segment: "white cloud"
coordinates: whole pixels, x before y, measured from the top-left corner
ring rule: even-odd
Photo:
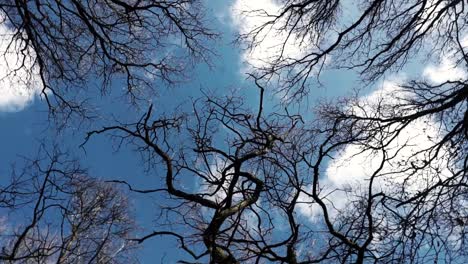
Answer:
[[[467,74],[465,69],[463,69],[456,63],[455,58],[458,54],[454,51],[451,51],[443,57],[437,65],[432,64],[426,67],[423,71],[423,76],[427,78],[430,81],[435,84],[439,84],[443,83],[447,81],[458,81],[467,78]],[[461,41],[462,48],[465,49],[468,45],[468,37],[464,37]]]
[[[0,111],[9,112],[19,111],[23,109],[34,100],[34,99],[40,92],[38,82],[37,74],[32,67],[33,61],[28,55],[23,55],[21,50],[23,47],[17,42],[12,40],[14,32],[6,26],[4,15],[0,13]],[[24,64],[24,68],[20,66]]]
[[[296,34],[289,35],[278,27],[281,23],[274,23],[273,25],[268,26],[255,37],[259,44],[249,51],[245,51],[242,58],[244,62],[248,62],[249,66],[258,67],[266,66],[269,63],[276,60],[282,55],[282,58],[297,58],[304,54],[307,49],[306,45],[301,45]],[[273,0],[236,0],[229,11],[234,25],[240,34],[246,34],[256,29],[263,24],[273,19],[267,15],[276,15],[281,11],[281,6]]]
[[[467,77],[466,71],[456,66],[455,61],[447,57],[443,57],[439,65],[431,65],[425,68],[422,74],[429,79],[432,83],[438,84],[443,83],[447,81],[457,81],[463,79]]]

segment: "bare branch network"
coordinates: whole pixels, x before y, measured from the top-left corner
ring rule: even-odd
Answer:
[[[357,1],[281,0],[275,2],[273,11],[262,7],[243,11],[237,15],[260,19],[252,28],[240,30],[237,41],[250,53],[263,49],[270,39],[278,40],[267,59],[249,66],[249,81],[257,93],[255,100],[238,94],[219,96],[224,92],[205,92],[175,108],[171,102],[157,102],[168,106],[157,108],[145,100],[156,96],[160,88],[189,77],[189,63],[213,60],[212,40],[221,34],[208,27],[207,1],[175,0],[162,1],[76,0],[19,0],[0,2],[2,21],[12,32],[8,48],[4,53],[17,52],[22,61],[10,74],[27,69],[26,80],[37,79],[53,120],[66,126],[74,122],[73,115],[92,122],[91,113],[99,107],[87,99],[94,94],[93,87],[104,96],[116,89],[115,83],[125,83],[124,95],[142,117],[132,122],[118,119],[103,126],[96,122],[94,128],[85,132],[84,149],[96,138],[110,138],[120,151],[128,148],[139,154],[149,174],[158,179],[156,186],[139,189],[129,179],[97,180],[59,147],[42,146],[37,157],[26,161],[23,169],[11,171],[10,182],[0,188],[0,212],[10,218],[20,217],[21,222],[0,228],[0,259],[7,263],[135,263],[139,246],[152,240],[169,238],[179,246],[181,263],[466,263],[468,259],[466,229],[468,222],[468,143],[467,2],[460,0],[387,0]],[[362,87],[381,82],[387,75],[399,73],[418,61],[442,63],[448,72],[429,70],[415,77],[411,75],[396,82],[383,81],[383,87],[365,96],[358,92],[344,97],[319,102],[312,110],[302,111],[302,106],[324,72],[330,69],[356,72]],[[128,205],[136,196],[154,199],[154,230],[140,230]],[[272,93],[282,98],[278,102],[271,98]],[[292,53],[292,46],[301,51]]]

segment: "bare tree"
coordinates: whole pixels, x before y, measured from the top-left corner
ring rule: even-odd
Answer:
[[[421,0],[407,1],[382,0],[368,1],[337,1],[282,0],[278,11],[274,13],[262,9],[247,11],[248,15],[263,17],[266,21],[238,37],[251,49],[261,44],[266,35],[279,36],[288,36],[284,38],[277,38],[282,42],[277,44],[281,47],[277,54],[272,54],[269,62],[256,69],[257,77],[266,81],[274,79],[280,81],[278,88],[284,94],[288,95],[289,100],[299,99],[309,91],[311,81],[325,68],[355,69],[363,81],[375,81],[388,72],[399,70],[419,54],[425,54],[430,58],[439,59],[450,54],[456,59],[456,65],[466,68],[466,43],[462,43],[466,35],[465,10],[465,2],[457,0],[451,1],[440,0],[430,1]],[[302,48],[300,54],[292,56],[285,50],[290,42]]]
[[[447,106],[447,112],[425,110],[441,106],[412,104],[414,97],[402,97],[395,101],[384,96],[374,100],[349,98],[339,103],[325,104],[317,108],[317,120],[307,123],[298,115],[276,112],[266,114],[263,105],[263,89],[259,84],[260,96],[257,110],[250,110],[239,97],[218,98],[212,95],[193,102],[193,115],[163,115],[153,120],[151,107],[137,123],[105,127],[89,133],[87,139],[96,134],[108,134],[118,142],[134,144],[147,163],[161,179],[162,185],[146,190],[136,190],[127,182],[117,180],[136,192],[169,194],[168,200],[159,201],[162,208],[159,228],[148,235],[134,239],[139,243],[156,236],[172,236],[178,240],[182,249],[196,259],[213,263],[260,263],[264,262],[297,263],[335,262],[348,263],[380,262],[387,263],[426,263],[431,260],[462,264],[466,257],[465,221],[467,216],[466,199],[466,141],[459,114],[463,117],[465,109]],[[332,159],[339,159],[350,145],[358,151],[350,157],[371,156],[374,161],[368,165],[367,173],[357,185],[337,186],[327,181],[326,171]],[[417,147],[411,137],[401,137],[413,122],[422,129],[420,133],[429,140]],[[414,87],[400,87],[412,93]],[[424,120],[431,125],[427,128],[420,120]],[[303,210],[310,210],[313,215],[304,214]],[[431,133],[425,133],[423,129],[434,129]]]
[[[221,96],[211,93],[167,113],[156,112],[152,106],[134,123],[117,122],[87,133],[83,147],[91,143],[91,138],[103,134],[109,136],[119,147],[132,146],[141,156],[151,174],[161,180],[153,188],[136,189],[130,180],[114,179],[112,183],[126,186],[130,193],[157,194],[160,208],[155,229],[142,236],[128,236],[126,212],[118,195],[99,197],[100,193],[118,193],[109,185],[85,178],[73,169],[46,169],[33,162],[45,178],[32,177],[32,191],[22,191],[21,179],[1,191],[0,205],[11,209],[23,204],[35,204],[31,223],[11,238],[1,258],[11,261],[34,258],[39,262],[51,258],[60,262],[84,259],[89,262],[119,261],[121,250],[116,241],[140,243],[161,236],[176,238],[182,251],[181,262],[238,263],[426,263],[430,262],[465,263],[467,255],[465,226],[468,220],[467,195],[467,125],[468,89],[466,77],[437,83],[423,79],[407,80],[380,95],[363,98],[358,95],[323,103],[316,107],[313,120],[302,118],[305,113],[265,108],[265,98],[273,79],[279,80],[279,89],[289,102],[299,102],[309,89],[310,79],[327,66],[359,70],[364,84],[376,80],[392,70],[400,69],[419,51],[432,53],[434,57],[451,56],[454,66],[465,72],[465,1],[396,1],[386,0],[360,1],[355,15],[350,23],[340,20],[341,1],[299,1],[279,1],[283,6],[275,15],[259,9],[252,12],[270,19],[240,38],[253,47],[262,43],[264,34],[281,34],[287,36],[279,52],[271,62],[259,68],[250,76],[259,92],[257,103],[250,107],[243,96]],[[62,46],[59,37],[49,40],[59,52],[57,56],[38,44],[32,44],[44,84],[59,83],[76,84],[89,71],[109,81],[115,79],[114,71],[124,71],[130,95],[137,99],[135,88],[145,70],[166,80],[165,71],[174,72],[173,61],[168,64],[139,63],[153,58],[146,48],[165,46],[159,42],[178,30],[193,54],[204,55],[203,44],[197,37],[212,36],[192,13],[191,2],[177,1],[171,2],[135,1],[130,4],[117,1],[57,2],[32,7],[29,3],[13,3],[2,7],[8,19],[18,31],[17,37],[27,44],[41,39],[35,30],[42,29],[48,37],[55,36],[56,18],[74,17],[73,23],[62,25],[79,29],[64,38],[73,42]],[[371,160],[356,182],[339,184],[330,180],[329,167],[349,166],[340,180],[345,181],[352,173],[353,165],[334,164],[344,159],[352,162],[363,157]],[[59,239],[43,239],[49,234],[41,221],[49,208],[56,208],[67,225]],[[299,57],[287,57],[283,51],[292,39],[301,47],[308,46]],[[49,20],[33,19],[42,16],[41,10],[56,12]],[[39,199],[23,202],[16,199],[39,194]],[[84,68],[76,63],[75,55],[91,68]],[[59,192],[73,198],[56,201]],[[89,232],[106,235],[94,240]],[[136,44],[126,42],[128,35]],[[88,204],[90,195],[97,198]]]
[[[465,225],[467,214],[465,202],[467,197],[466,178],[467,169],[466,112],[466,98],[459,102],[452,97],[459,93],[458,89],[466,89],[462,82],[449,82],[436,86],[413,82],[408,86],[401,86],[389,94],[370,100],[356,98],[347,100],[341,105],[326,105],[321,108],[322,120],[330,120],[322,124],[329,136],[322,146],[318,156],[337,156],[346,146],[354,146],[358,151],[352,155],[370,155],[378,161],[376,165],[369,164],[369,173],[366,181],[353,190],[356,194],[350,200],[350,212],[344,211],[344,217],[332,225],[330,231],[338,227],[344,230],[334,235],[344,243],[350,252],[354,251],[356,262],[361,263],[366,259],[385,262],[406,262],[423,263],[431,261],[462,263],[466,258],[466,235]],[[322,205],[320,199],[315,198],[324,211],[329,210],[331,206]],[[324,214],[325,221],[332,223],[331,218]],[[429,94],[435,95],[429,100],[425,97]],[[314,167],[319,166],[321,162],[315,162]],[[314,176],[319,181],[318,173]]]
[[[271,14],[259,9],[252,12],[272,19],[240,37],[254,47],[263,41],[262,34],[285,34],[301,44],[313,46],[298,58],[284,57],[282,50],[267,66],[259,68],[252,76],[260,90],[258,112],[247,109],[239,98],[229,97],[219,100],[211,94],[203,107],[194,106],[193,124],[181,116],[151,121],[151,109],[135,124],[111,126],[92,132],[88,136],[106,132],[123,141],[128,140],[137,145],[149,164],[163,163],[155,168],[166,171],[165,186],[154,188],[158,192],[166,192],[181,202],[164,208],[171,219],[181,218],[180,222],[172,222],[171,230],[193,229],[193,234],[185,238],[177,232],[157,231],[138,240],[143,241],[153,236],[172,235],[179,239],[183,248],[197,259],[208,255],[211,263],[259,262],[264,261],[289,263],[344,262],[425,263],[429,261],[461,263],[466,259],[465,226],[466,219],[467,121],[467,87],[464,79],[436,83],[426,80],[410,80],[400,85],[389,95],[373,100],[363,100],[356,96],[318,107],[316,119],[310,123],[303,124],[299,115],[277,112],[266,116],[263,112],[263,84],[271,84],[272,78],[279,78],[279,88],[287,98],[298,99],[307,92],[309,79],[325,65],[327,56],[337,55],[331,67],[360,69],[364,82],[376,80],[389,71],[401,68],[417,51],[428,51],[438,56],[449,55],[454,61],[453,67],[460,67],[465,73],[463,1],[383,1],[361,2],[355,20],[349,25],[337,19],[341,3],[337,1],[286,1],[278,14]],[[337,159],[351,146],[358,151],[351,156],[372,156],[377,165],[369,167],[362,183],[344,188],[331,185],[326,179],[326,171],[331,159]],[[418,133],[428,139],[418,150],[411,138],[400,139],[412,126],[421,129]],[[315,227],[299,216],[299,211],[306,206],[320,217]],[[188,133],[192,136],[183,142],[175,141],[169,131],[176,129],[178,138]],[[186,186],[192,180],[200,185],[193,190],[175,186]],[[338,193],[344,206],[338,206],[333,196]],[[277,234],[277,223],[287,227]],[[187,247],[191,242],[198,253]],[[433,134],[424,133],[429,128]]]
[[[427,55],[429,59],[445,58],[451,61],[449,68],[463,72],[460,77],[437,82],[421,78],[406,80],[387,95],[376,100],[363,100],[356,96],[345,100],[337,106],[335,102],[321,106],[318,127],[322,127],[326,140],[308,163],[315,169],[313,191],[307,194],[320,205],[329,231],[341,244],[342,261],[362,262],[366,259],[387,262],[426,262],[430,261],[463,262],[466,257],[465,234],[466,210],[467,130],[466,38],[465,1],[382,1],[378,0],[353,3],[356,8],[350,22],[340,18],[352,6],[343,1],[281,1],[282,6],[276,14],[263,10],[254,10],[250,12],[264,17],[268,21],[239,37],[253,48],[261,44],[265,34],[289,36],[280,45],[284,48],[267,64],[257,68],[255,73],[258,79],[265,81],[279,80],[278,89],[290,99],[299,101],[310,89],[311,80],[327,67],[358,70],[363,84],[378,80],[387,73],[401,69],[418,54]],[[369,167],[368,182],[359,186],[360,190],[353,190],[355,201],[350,204],[350,212],[343,211],[343,219],[328,216],[326,212],[334,209],[327,199],[317,196],[316,189],[324,173],[318,172],[323,159],[330,157],[338,158],[349,145],[358,150],[354,156],[372,156],[380,161],[376,167]],[[291,58],[285,50],[289,41],[306,46],[300,55]],[[412,129],[413,137],[420,136],[427,137],[426,142],[416,150],[413,144],[420,144],[407,138],[402,142],[401,137]],[[385,241],[375,245],[375,240]],[[433,130],[431,135],[424,130]],[[349,197],[351,191],[345,191]]]
[[[297,239],[297,229],[293,215],[294,201],[291,209],[286,206],[291,203],[281,200],[282,196],[290,197],[288,190],[294,192],[294,186],[290,182],[295,182],[293,168],[288,167],[296,162],[292,157],[284,157],[285,161],[290,158],[291,164],[282,164],[279,160],[284,154],[277,143],[292,144],[286,141],[300,120],[298,116],[274,114],[268,120],[263,117],[263,88],[261,88],[259,107],[256,113],[245,108],[242,98],[234,97],[203,99],[193,102],[193,116],[173,116],[152,120],[152,107],[137,123],[108,127],[88,133],[88,138],[95,134],[107,133],[120,141],[133,143],[159,175],[163,171],[161,182],[165,185],[156,187],[152,190],[135,190],[129,185],[131,190],[148,193],[157,192],[168,193],[170,199],[167,204],[162,204],[163,217],[161,221],[161,229],[141,238],[135,239],[140,243],[154,236],[166,235],[173,236],[181,242],[180,246],[195,259],[204,259],[209,258],[212,263],[237,263],[253,259],[261,259],[265,255],[281,259],[293,258],[293,251],[282,257],[276,255],[274,247],[269,248],[268,234],[273,228],[270,214],[262,205],[276,207],[290,217],[293,238],[287,238],[275,247],[287,247]],[[226,131],[218,126],[222,126],[228,131],[225,140],[216,138]],[[182,187],[194,182],[198,185],[194,190]],[[176,144],[174,136],[179,139]]]
[[[7,225],[0,235],[1,248],[0,259],[6,263],[129,263],[137,261],[131,253],[134,247],[128,240],[135,228],[129,211],[127,199],[123,193],[109,184],[89,177],[84,170],[80,168],[75,160],[69,159],[68,155],[57,150],[47,151],[43,149],[37,159],[27,161],[27,166],[12,175],[10,185],[0,188],[0,193],[2,198],[0,206],[3,215],[8,217]]]
[[[192,60],[202,60],[207,62],[212,53],[209,48],[209,41],[217,35],[206,26],[205,12],[201,0],[153,1],[126,1],[112,0],[68,1],[39,1],[5,1],[0,4],[1,22],[11,28],[11,41],[6,52],[17,52],[22,61],[12,72],[25,68],[35,78],[52,113],[64,113],[66,118],[75,113],[86,116],[90,115],[89,94],[108,94],[113,85],[123,85],[128,99],[134,102],[152,95],[159,84],[169,84],[181,79],[185,75]],[[97,86],[97,92],[92,89]]]

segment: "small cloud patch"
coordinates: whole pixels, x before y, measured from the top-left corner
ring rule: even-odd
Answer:
[[[14,40],[14,31],[7,27],[5,16],[0,13],[0,100],[0,112],[15,112],[20,111],[33,102],[36,96],[40,94],[38,78],[38,74],[33,67],[34,61],[30,56],[31,52],[25,51],[22,43],[18,41]]]

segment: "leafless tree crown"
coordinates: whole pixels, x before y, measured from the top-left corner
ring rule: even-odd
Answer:
[[[134,122],[119,121],[87,132],[82,148],[86,148],[96,138],[110,137],[120,148],[130,147],[140,155],[149,173],[158,179],[156,186],[139,189],[128,179],[115,179],[104,183],[91,178],[72,162],[64,160],[59,152],[48,153],[46,161],[38,158],[25,172],[15,176],[11,184],[0,189],[0,206],[6,210],[33,205],[28,221],[3,238],[6,243],[0,255],[6,261],[53,260],[72,263],[82,259],[92,263],[125,262],[132,256],[125,253],[136,245],[161,237],[170,237],[179,243],[182,263],[465,263],[467,259],[466,228],[468,222],[467,191],[468,83],[466,71],[466,2],[459,0],[408,1],[380,0],[352,2],[354,12],[346,13],[350,5],[344,1],[285,0],[276,2],[282,7],[275,13],[254,9],[248,14],[263,16],[265,22],[238,37],[251,50],[261,44],[266,33],[287,36],[279,52],[267,63],[254,69],[249,78],[258,92],[254,100],[238,95],[220,96],[214,91],[164,113],[152,105]],[[103,92],[115,78],[124,78],[129,96],[138,98],[140,85],[154,87],[148,75],[171,82],[173,73],[183,72],[178,55],[185,54],[178,45],[173,52],[161,53],[160,49],[172,46],[174,35],[193,56],[205,59],[209,54],[205,40],[216,35],[203,25],[203,10],[199,1],[14,1],[0,4],[6,23],[14,29],[16,42],[34,57],[44,87],[69,108],[75,107],[65,96],[75,85],[88,84],[88,77],[97,76],[103,79]],[[349,69],[357,71],[363,85],[380,80],[386,74],[406,67],[411,59],[422,54],[431,59],[449,58],[465,77],[438,82],[423,78],[410,78],[367,96],[356,94],[319,103],[312,113],[304,113],[292,103],[300,103],[311,88],[312,80],[327,68]],[[134,231],[121,187],[127,188],[129,193],[159,197],[154,230],[143,234]],[[47,211],[54,211],[61,223],[52,234],[48,227]],[[267,101],[269,92],[276,89],[285,103],[272,107]],[[290,41],[302,48],[302,53],[294,58],[284,52]],[[344,171],[339,183],[333,180],[331,169]],[[354,171],[358,162],[367,164],[365,171]],[[358,172],[357,182],[347,181]]]

